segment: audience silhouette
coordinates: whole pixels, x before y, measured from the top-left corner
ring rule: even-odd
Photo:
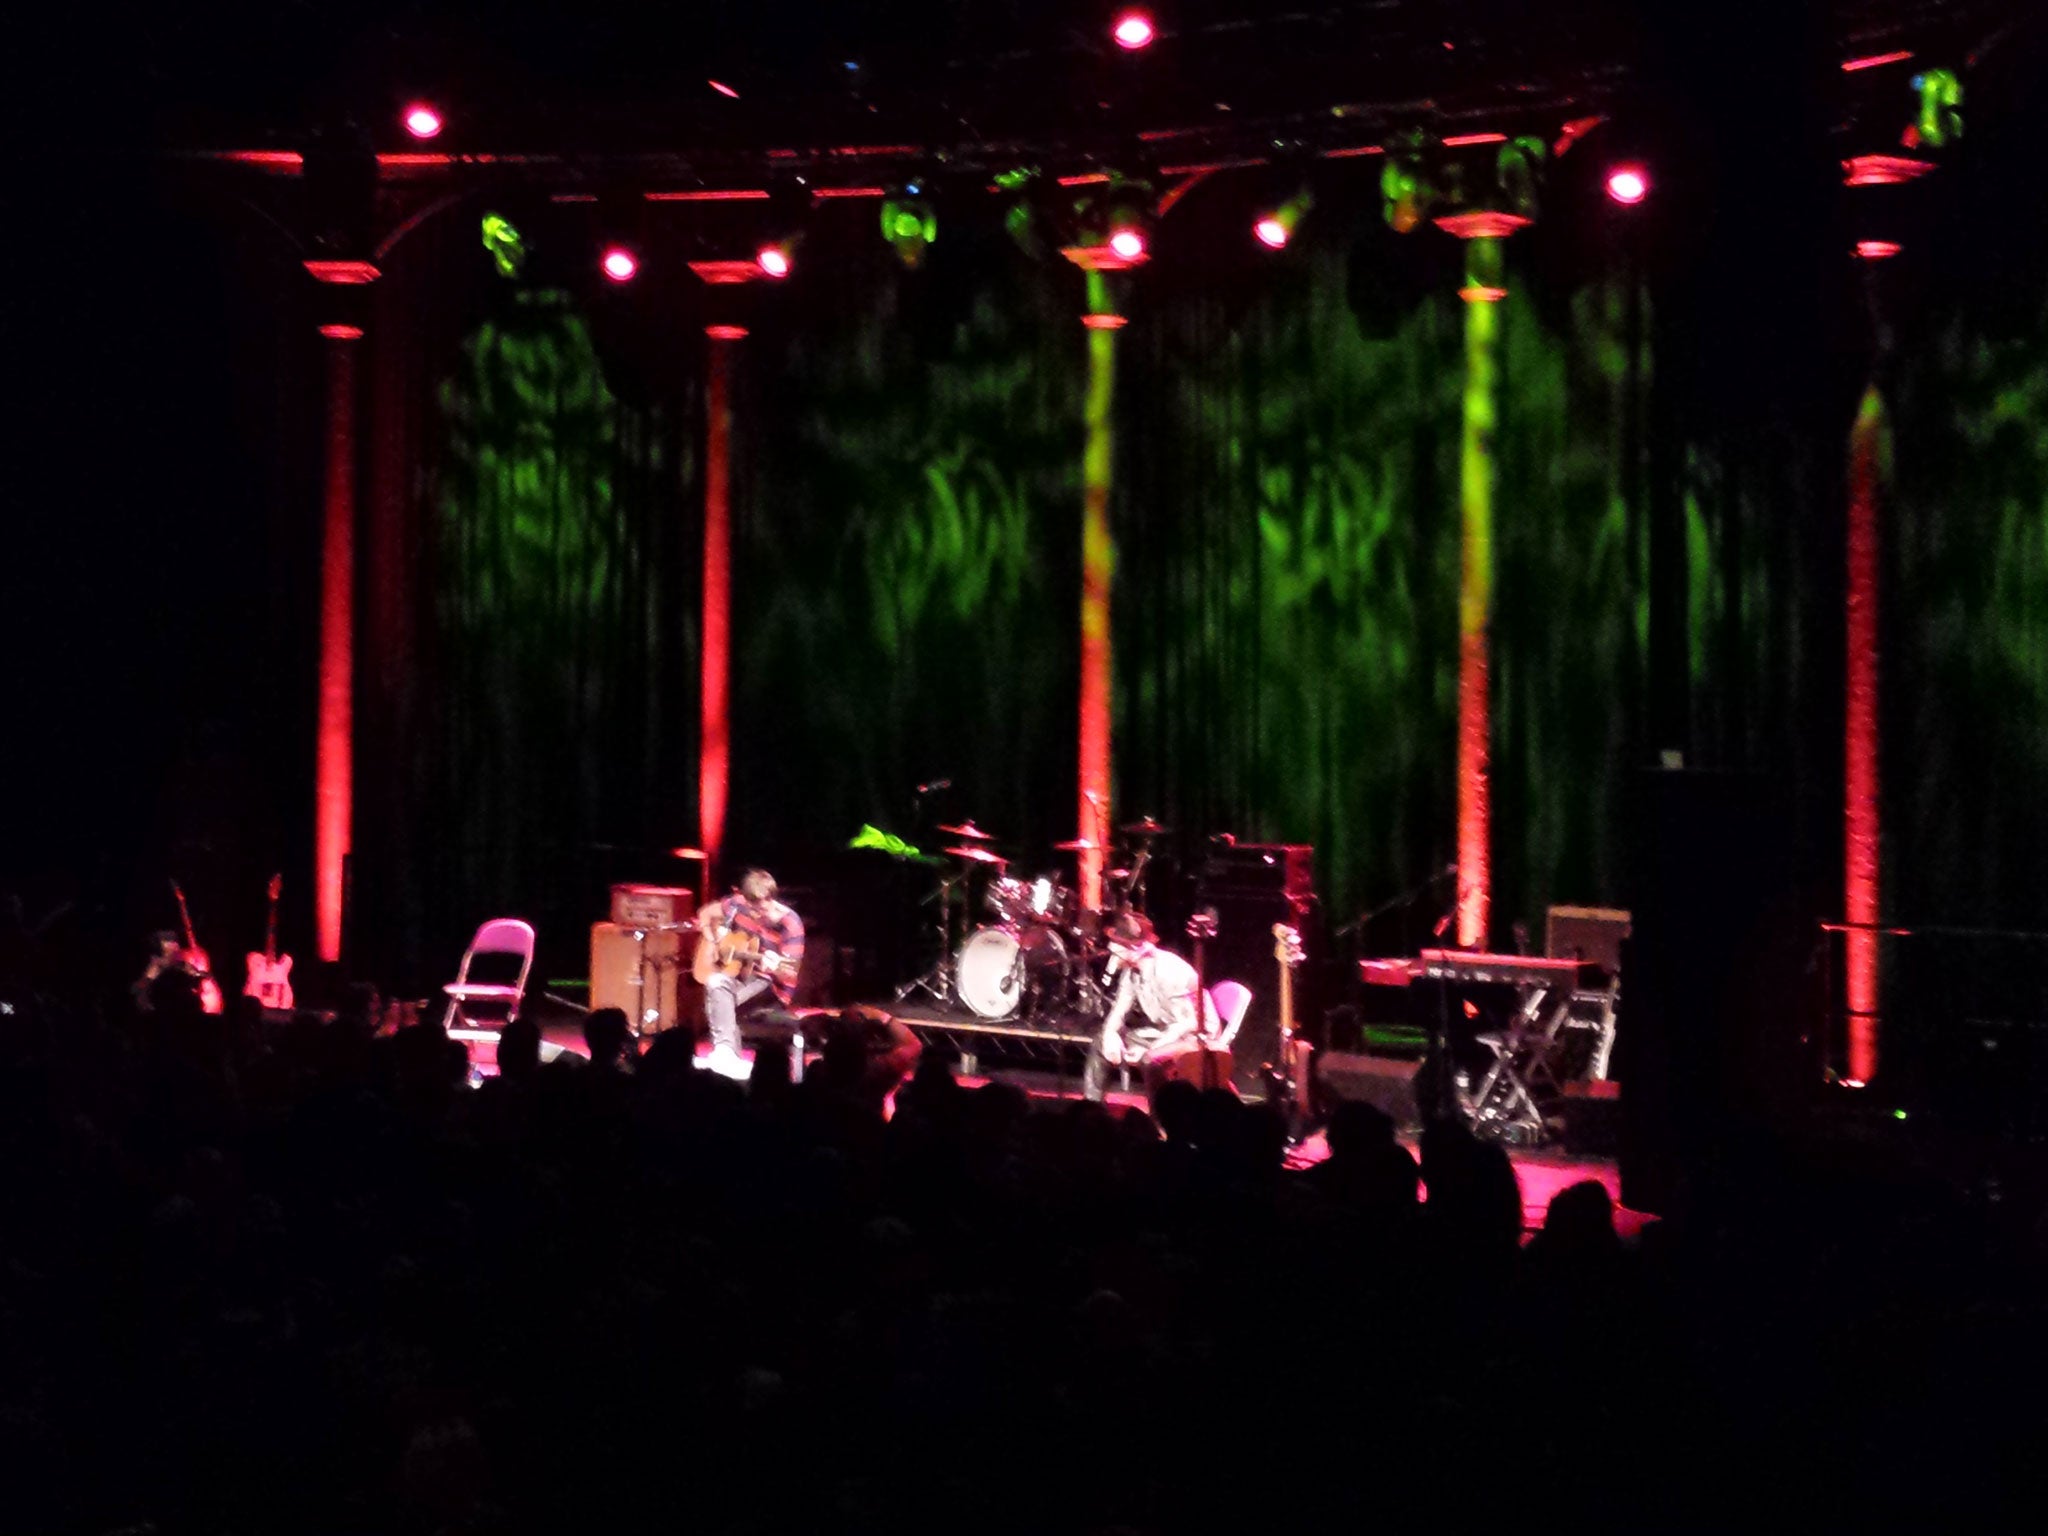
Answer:
[[[1568,1187],[1527,1239],[1514,1167],[1455,1125],[1426,1130],[1420,1168],[1386,1116],[1359,1103],[1334,1107],[1325,1163],[1288,1173],[1281,1121],[1260,1107],[1170,1081],[1149,1115],[960,1084],[945,1059],[867,1013],[831,1020],[801,1082],[786,1049],[763,1051],[747,1086],[693,1070],[687,1033],[657,1037],[641,1056],[617,1013],[588,1017],[591,1065],[540,1062],[540,1033],[524,1021],[503,1032],[496,1080],[469,1092],[465,1052],[432,1023],[374,1035],[367,1019],[319,1024],[200,1014],[192,988],[161,976],[145,1013],[125,994],[68,1002],[14,988],[0,1026],[1,1421],[14,1463],[7,1527],[27,1531],[843,1531],[959,1525],[1014,1532],[1233,1529],[1367,1517],[1449,1524],[1601,1512],[1681,1525],[1726,1523],[1763,1487],[1787,1509],[1909,1508],[1912,1474],[1968,1453],[1971,1476],[1943,1481],[1947,1517],[1989,1517],[2031,1462],[2022,1423],[1995,1410],[2042,1354],[2036,1233],[1995,1233],[1925,1195],[1909,1200],[1780,1158],[1767,1198],[1734,1194],[1704,1219],[1625,1244],[1600,1184]]]

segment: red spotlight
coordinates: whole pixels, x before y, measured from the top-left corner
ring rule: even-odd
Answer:
[[[791,269],[791,261],[788,253],[780,247],[771,245],[762,247],[757,254],[757,264],[762,272],[772,278],[782,278],[787,276]]]
[[[1625,205],[1634,205],[1643,201],[1649,191],[1649,180],[1645,171],[1637,165],[1622,165],[1611,169],[1606,179],[1606,193],[1613,201]]]
[[[1274,250],[1285,249],[1290,237],[1286,224],[1278,216],[1268,215],[1259,219],[1254,226],[1255,237],[1265,246]]]
[[[424,140],[437,136],[442,130],[444,121],[440,113],[432,106],[422,101],[409,105],[403,116],[404,126],[413,137]]]
[[[1139,50],[1149,45],[1156,38],[1156,29],[1150,17],[1144,11],[1132,10],[1121,14],[1114,24],[1112,35],[1118,45],[1128,51]]]
[[[1127,261],[1135,261],[1146,254],[1146,242],[1143,234],[1134,228],[1124,227],[1112,231],[1108,243],[1115,255]]]
[[[601,269],[608,278],[617,283],[627,282],[636,275],[638,267],[637,259],[631,251],[624,247],[615,245],[607,248],[601,259]]]

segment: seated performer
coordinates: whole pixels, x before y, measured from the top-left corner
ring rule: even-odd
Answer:
[[[796,911],[776,899],[778,885],[768,872],[759,868],[745,871],[736,893],[703,909],[698,915],[700,940],[698,978],[705,987],[705,1008],[713,1049],[704,1065],[730,1078],[745,1079],[750,1068],[741,1055],[737,1010],[771,986],[778,1002],[786,1006],[794,995],[805,945],[804,926]]]
[[[1115,989],[1101,1038],[1101,1057],[1112,1066],[1144,1064],[1149,1094],[1170,1076],[1183,1075],[1175,1066],[1201,1062],[1197,1050],[1216,1049],[1223,1058],[1217,1078],[1221,1087],[1230,1084],[1228,1055],[1217,1047],[1222,1028],[1212,1000],[1204,993],[1199,1026],[1195,998],[1199,978],[1190,962],[1159,946],[1148,920],[1128,910],[1111,919],[1107,932]],[[1134,1003],[1143,1021],[1133,1027],[1126,1026]]]

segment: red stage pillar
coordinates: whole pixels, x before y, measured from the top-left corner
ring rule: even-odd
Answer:
[[[1112,674],[1111,599],[1114,571],[1114,546],[1109,517],[1112,465],[1115,334],[1125,319],[1094,307],[1087,316],[1089,360],[1085,415],[1084,478],[1077,801],[1078,835],[1099,845],[1079,854],[1079,880],[1082,906],[1099,910],[1112,784],[1113,681]],[[1091,288],[1102,279],[1091,273]]]
[[[715,889],[716,871],[721,855],[730,777],[730,717],[729,713],[731,596],[730,467],[732,417],[731,370],[734,345],[748,333],[736,325],[711,325],[705,329],[709,340],[706,395],[707,416],[702,590],[699,796],[699,845],[703,853],[704,899]]]
[[[1111,821],[1113,705],[1111,607],[1115,554],[1109,513],[1112,487],[1116,335],[1127,319],[1114,312],[1106,273],[1136,266],[1145,257],[1124,258],[1105,246],[1068,249],[1063,253],[1085,271],[1087,288],[1088,369],[1084,411],[1083,503],[1081,536],[1080,655],[1077,773],[1077,837],[1094,845],[1077,854],[1080,905],[1090,912],[1101,908],[1102,874]]]
[[[1880,906],[1879,705],[1879,572],[1881,499],[1889,454],[1889,440],[1883,396],[1874,383],[1865,391],[1851,435],[1847,537],[1845,755],[1845,827],[1846,998],[1848,1017],[1848,1078],[1857,1085],[1871,1083],[1879,1067],[1879,960],[1877,926]]]
[[[328,423],[323,524],[318,723],[317,727],[315,888],[317,953],[322,961],[338,962],[341,952],[344,871],[352,834],[354,526],[354,434],[355,344],[362,336],[359,328],[332,324],[321,329],[327,339]]]
[[[1505,297],[1503,240],[1530,222],[1525,216],[1482,210],[1437,218],[1437,225],[1466,243],[1466,278],[1458,293],[1465,304],[1465,352],[1460,463],[1461,567],[1459,610],[1459,666],[1456,789],[1457,822],[1456,939],[1461,948],[1485,948],[1490,935],[1490,651],[1493,593],[1498,377],[1501,323],[1497,304]]]
[[[356,349],[364,334],[359,324],[327,323],[319,327],[325,342],[328,392],[324,487],[317,730],[316,741],[314,887],[316,952],[323,962],[341,960],[346,862],[351,849],[353,800],[353,690],[356,438]],[[308,271],[325,286],[352,287],[374,282],[379,272],[368,262],[307,262]]]

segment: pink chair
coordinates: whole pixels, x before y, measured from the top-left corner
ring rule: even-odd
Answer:
[[[486,921],[477,930],[463,956],[456,980],[443,987],[449,999],[442,1023],[450,1039],[496,1044],[503,1027],[517,1018],[533,960],[536,936],[533,926],[520,919],[503,918]],[[510,983],[471,981],[472,964],[484,956],[496,962],[501,958],[517,960],[516,980]],[[495,963],[490,968],[502,974],[505,966]]]
[[[1253,996],[1251,990],[1242,983],[1234,980],[1224,980],[1209,989],[1209,999],[1216,1012],[1221,1032],[1217,1043],[1220,1048],[1229,1048],[1240,1028]]]

